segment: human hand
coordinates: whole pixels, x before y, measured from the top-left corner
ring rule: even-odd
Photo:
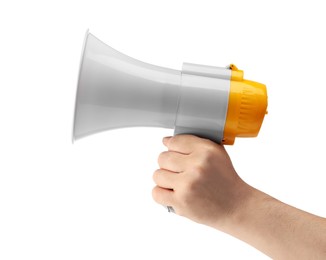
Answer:
[[[224,147],[205,139],[190,135],[179,135],[163,139],[164,144],[169,150],[160,154],[158,161],[160,168],[153,173],[154,182],[158,185],[153,189],[153,199],[160,204],[173,207],[176,213],[202,224],[207,225],[225,232],[246,242],[274,259],[326,259],[326,219],[311,214],[288,205],[248,185],[238,176]]]
[[[173,137],[167,137],[163,139],[163,143],[168,149],[168,151],[162,152],[159,156],[158,161],[160,168],[154,172],[153,177],[154,181],[157,185],[153,190],[152,194],[155,201],[160,204],[168,206],[172,206],[176,214],[186,217],[199,223],[222,229],[228,220],[242,203],[248,192],[249,186],[243,182],[234,169],[231,161],[223,146],[215,143],[209,140],[190,135],[178,135]]]

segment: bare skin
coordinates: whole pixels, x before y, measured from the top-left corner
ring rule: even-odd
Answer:
[[[172,206],[177,214],[188,218],[194,221],[214,228],[229,234],[253,246],[265,254],[275,259],[326,259],[326,219],[303,211],[286,204],[252,187],[246,183],[238,176],[224,147],[205,139],[190,135],[180,135],[172,137],[167,137],[162,140],[168,150],[160,154],[158,160],[160,169],[156,170],[152,176],[157,186],[153,189],[152,196],[158,204]]]

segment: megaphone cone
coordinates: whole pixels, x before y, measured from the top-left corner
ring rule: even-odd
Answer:
[[[235,136],[253,136],[257,135],[265,114],[267,105],[267,97],[265,85],[254,82],[242,80],[242,72],[233,67],[223,68],[186,63],[184,63],[182,71],[165,68],[145,63],[127,56],[115,50],[102,42],[87,31],[85,39],[80,68],[76,98],[73,131],[73,140],[106,130],[125,127],[144,126],[158,127],[175,129],[175,134],[193,134],[210,139],[219,143],[233,144]],[[247,122],[246,129],[239,130],[244,124],[240,121],[244,111],[247,116],[244,120]],[[244,96],[247,103],[240,106]],[[232,82],[237,82],[236,86],[232,88]],[[227,126],[228,133],[224,133]],[[236,93],[231,93],[234,88]],[[232,103],[233,108],[229,108]],[[252,97],[248,99],[248,95]]]

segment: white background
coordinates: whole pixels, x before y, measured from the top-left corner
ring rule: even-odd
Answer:
[[[244,77],[267,84],[269,99],[269,110],[258,138],[248,139],[237,139],[235,145],[227,149],[240,176],[248,183],[287,203],[321,216],[326,216],[325,162],[326,132],[325,72],[326,46],[325,35],[326,15],[323,1],[94,1],[0,1],[0,255],[0,259],[241,259],[269,259],[250,246],[223,233],[168,213],[164,208],[154,203],[151,197],[152,173],[157,167],[157,157],[164,148],[161,142],[161,137],[173,134],[173,130],[146,128],[119,129],[92,136],[71,145],[71,132],[75,91],[82,44],[86,29],[114,48],[130,56],[155,65],[180,69],[183,61],[209,65],[224,66],[233,62],[246,73]]]

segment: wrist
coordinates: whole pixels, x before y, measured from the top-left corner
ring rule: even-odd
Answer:
[[[245,183],[240,193],[242,197],[234,211],[225,222],[225,224],[220,230],[249,244],[268,255],[272,254],[268,249],[275,241],[271,237],[271,229],[274,232],[275,227],[273,225],[275,216],[271,217],[271,214],[275,211],[275,207],[279,206],[279,202],[274,198],[260,191]]]
[[[250,222],[254,220],[255,215],[259,214],[259,209],[263,207],[268,200],[272,200],[273,198],[266,194],[254,188],[246,183],[240,179],[239,185],[237,185],[237,191],[235,195],[235,199],[234,205],[232,209],[226,217],[222,225],[215,226],[215,228],[232,235],[237,237],[237,233],[246,228]]]
[[[247,184],[245,190],[242,194],[243,198],[237,209],[234,213],[231,219],[231,223],[229,223],[233,226],[240,227],[245,226],[255,218],[255,216],[259,215],[259,211],[265,206],[268,201],[273,199],[273,198],[266,194],[258,190]]]

